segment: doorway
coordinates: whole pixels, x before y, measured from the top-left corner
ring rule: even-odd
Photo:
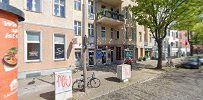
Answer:
[[[102,51],[102,64],[105,64],[107,59],[106,58],[106,51]]]
[[[89,51],[89,66],[94,66],[94,51]]]

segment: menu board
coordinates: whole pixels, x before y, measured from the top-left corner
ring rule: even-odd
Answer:
[[[18,42],[17,38],[18,40],[17,19],[17,15],[16,18],[13,16],[6,16],[6,14],[0,11],[0,39],[1,43],[0,50],[0,87],[0,100],[17,100],[17,88],[18,84],[17,79],[17,71],[18,73],[17,66],[17,58]]]

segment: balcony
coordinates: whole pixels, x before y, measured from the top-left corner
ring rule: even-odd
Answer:
[[[116,26],[124,24],[124,15],[120,14],[116,12],[111,11],[107,9],[103,9],[97,13],[98,21],[99,23],[107,25]]]
[[[112,5],[110,6],[115,6],[115,7],[122,4],[123,1],[121,0],[99,0],[99,1],[104,3],[107,4]]]

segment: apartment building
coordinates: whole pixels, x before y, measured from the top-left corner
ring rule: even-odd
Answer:
[[[132,15],[129,11],[129,5],[135,5],[131,0],[86,0],[86,5],[84,10],[83,7],[83,0],[21,0],[17,1],[13,0],[10,0],[9,4],[22,10],[25,14],[25,21],[19,24],[19,49],[19,64],[19,78],[23,78],[41,75],[47,75],[59,70],[63,70],[66,68],[75,68],[75,66],[81,66],[82,64],[81,55],[82,57],[82,34],[85,34],[88,40],[87,52],[87,62],[89,66],[101,65],[110,64],[119,64],[123,63],[126,58],[131,58],[136,60],[140,57],[149,56],[151,55],[152,43],[153,43],[152,36],[148,29],[140,25],[132,20]],[[82,33],[83,25],[85,29],[85,33]],[[85,9],[86,17],[83,17]],[[3,0],[2,2],[8,2]]]
[[[74,65],[74,60],[75,56],[74,55],[73,40],[74,36],[73,17],[73,0],[17,0],[19,1],[13,0],[9,0],[9,4],[22,10],[25,14],[25,21],[20,23],[19,24],[19,36],[18,34],[19,42],[18,58],[19,74],[19,78],[33,77],[34,76],[51,74],[55,71],[62,70],[69,67]]]
[[[96,65],[113,64],[118,64],[123,63],[126,58],[131,58],[136,60],[140,57],[143,57],[147,55],[149,56],[151,55],[152,41],[152,36],[148,30],[142,26],[139,25],[135,22],[133,22],[131,12],[129,12],[129,5],[133,5],[133,2],[130,0],[88,0],[88,13],[87,18],[85,18],[86,23],[85,26],[89,28],[86,29],[87,33],[85,33],[89,40],[88,51],[87,57],[89,58],[88,61],[90,66]],[[74,19],[75,37],[77,40],[77,44],[74,45],[75,51],[76,63],[77,67],[81,65],[81,57],[82,39],[81,35],[82,15],[82,9],[81,5],[83,2],[83,0],[74,0]]]
[[[165,58],[170,57],[176,58],[177,57],[187,56],[187,55],[190,51],[189,45],[187,37],[187,32],[185,31],[172,30],[168,30],[167,36],[166,37],[163,42],[163,59],[167,59]],[[154,58],[158,58],[157,42],[156,44],[155,42],[153,52],[153,56]]]

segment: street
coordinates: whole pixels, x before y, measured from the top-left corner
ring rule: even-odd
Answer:
[[[119,90],[103,96],[97,98],[94,100],[203,100],[203,67],[200,67],[200,69],[178,69],[174,71],[168,72],[160,77],[144,83],[142,84],[134,84],[125,88]]]

